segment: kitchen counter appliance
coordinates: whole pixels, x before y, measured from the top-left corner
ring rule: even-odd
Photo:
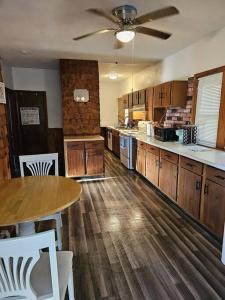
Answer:
[[[120,159],[121,163],[129,169],[135,169],[136,165],[136,154],[137,142],[135,138],[131,136],[124,134],[120,133]]]
[[[155,133],[154,135],[155,139],[165,142],[168,141],[178,141],[179,137],[176,134],[176,129],[174,128],[167,128],[159,127],[155,127],[154,131]]]

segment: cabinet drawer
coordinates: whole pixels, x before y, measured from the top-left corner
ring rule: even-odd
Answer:
[[[143,141],[138,141],[138,148],[143,149],[145,150],[146,148],[146,143],[142,142]]]
[[[195,173],[195,174],[202,175],[203,168],[203,164],[201,163],[188,158],[184,157],[181,156],[180,161],[180,165],[181,167],[191,171]]]
[[[156,155],[157,156],[159,156],[159,148],[156,147],[148,144],[147,143],[146,148],[147,151],[152,153]]]
[[[66,143],[67,145],[67,149],[70,150],[83,150],[84,148],[84,142],[68,142]]]
[[[104,147],[104,141],[87,141],[89,142],[85,142],[85,149],[103,149]]]
[[[225,187],[225,172],[221,170],[208,166],[207,165],[206,173],[206,177],[207,179],[219,184]]]
[[[160,156],[161,158],[166,160],[172,163],[177,164],[178,164],[178,158],[179,156],[177,154],[164,150],[161,149],[160,152]]]

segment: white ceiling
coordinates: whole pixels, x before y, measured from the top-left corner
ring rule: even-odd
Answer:
[[[131,64],[132,44],[128,43],[124,49],[113,50],[114,38],[113,33],[108,33],[99,35],[75,42],[73,37],[107,27],[112,25],[109,21],[103,18],[95,16],[85,11],[87,8],[100,8],[110,12],[114,7],[128,3],[121,0],[21,0],[0,0],[0,55],[8,62],[14,65],[30,67],[48,67],[54,65],[58,58],[96,59],[103,63],[112,63],[116,61],[120,64]],[[135,39],[134,48],[134,59],[133,63],[146,65],[162,59],[171,54],[176,52],[212,32],[225,26],[225,0],[157,0],[130,0],[129,3],[137,7],[139,15],[170,5],[176,6],[180,11],[180,15],[166,18],[145,24],[147,27],[151,27],[173,33],[173,35],[169,40],[163,41],[153,37],[149,37],[142,35],[137,35]],[[125,66],[124,73],[130,72],[130,66]],[[23,49],[27,51],[26,55],[20,53]],[[107,67],[103,65],[103,70]]]

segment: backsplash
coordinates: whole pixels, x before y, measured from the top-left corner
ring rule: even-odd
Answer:
[[[170,127],[185,125],[189,124],[191,120],[192,101],[193,93],[193,78],[189,78],[188,81],[187,100],[186,108],[180,108],[178,107],[174,108],[170,108],[167,110],[165,119],[164,123],[164,127],[170,128]]]

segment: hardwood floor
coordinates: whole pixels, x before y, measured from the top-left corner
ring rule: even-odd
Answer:
[[[191,222],[184,218],[161,198],[149,184],[135,173],[123,167],[118,159],[106,151],[106,175],[103,180],[89,181],[83,182],[83,191],[80,201],[71,207],[68,211],[68,226],[64,226],[69,230],[68,239],[69,247],[74,253],[74,275],[76,294],[76,300],[123,299],[164,299],[225,299],[225,267],[220,261],[221,253]]]

